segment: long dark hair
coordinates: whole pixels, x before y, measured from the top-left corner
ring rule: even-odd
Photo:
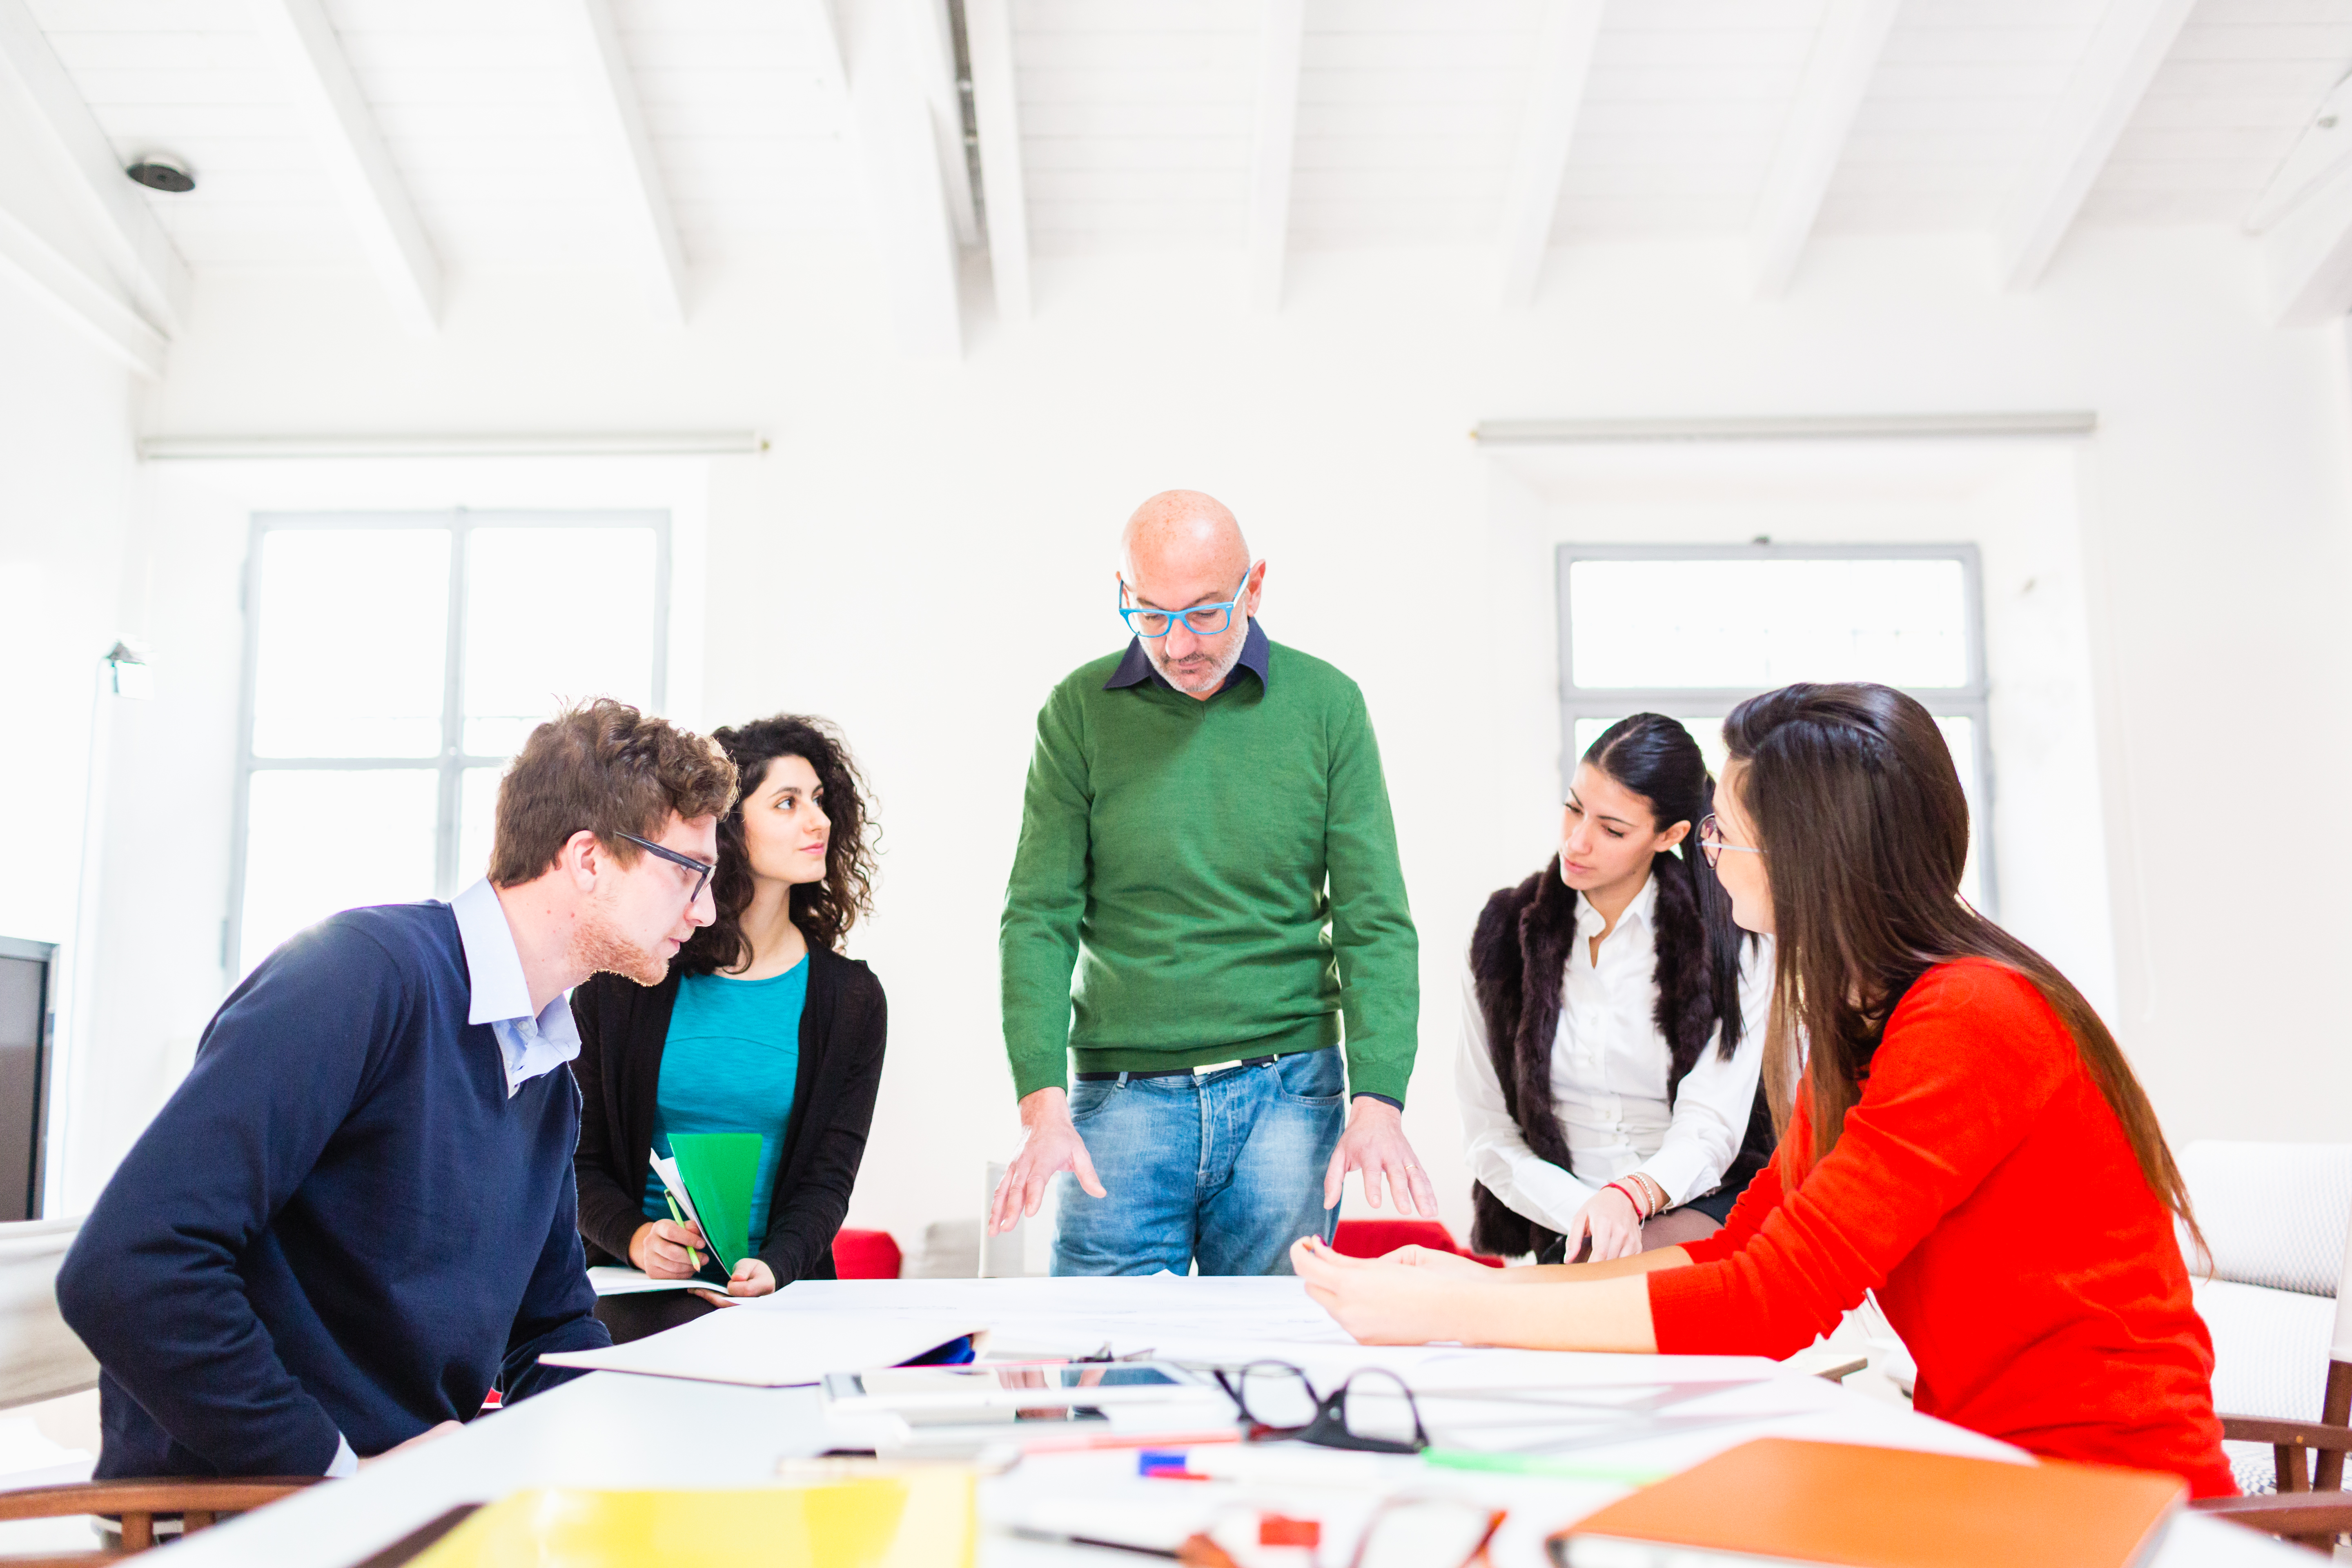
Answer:
[[[1643,711],[1612,724],[1587,751],[1582,761],[1649,804],[1658,831],[1684,822],[1689,826],[1679,853],[1665,850],[1654,855],[1651,872],[1662,900],[1696,912],[1696,921],[1659,923],[1694,925],[1704,933],[1704,952],[1689,955],[1707,971],[1703,993],[1721,1030],[1717,1051],[1728,1060],[1743,1033],[1738,981],[1743,932],[1732,919],[1730,901],[1713,874],[1703,868],[1696,842],[1697,826],[1713,809],[1714,783],[1696,742],[1679,721],[1659,714]],[[1670,1040],[1676,1037],[1670,1020],[1661,1018],[1658,1024]]]
[[[846,744],[828,721],[808,716],[782,714],[712,732],[711,737],[735,763],[743,784],[735,804],[719,823],[719,867],[711,883],[717,918],[686,942],[675,961],[685,973],[699,974],[740,968],[751,960],[751,946],[740,923],[753,897],[753,884],[743,826],[743,812],[772,761],[796,755],[808,763],[820,783],[822,808],[832,823],[824,879],[793,886],[789,894],[789,915],[811,944],[834,951],[859,917],[871,914],[877,868],[866,839],[870,826],[864,783]]]
[[[1744,769],[1736,790],[1768,861],[1777,950],[1775,1002],[1763,1072],[1777,1129],[1786,1132],[1796,1096],[1799,1025],[1810,1038],[1802,1072],[1811,1098],[1810,1149],[1780,1151],[1802,1173],[1835,1145],[1889,1017],[1909,988],[1929,967],[1973,956],[2002,965],[2030,981],[2055,1011],[2122,1128],[2149,1187],[2204,1248],[2185,1184],[2148,1100],[2112,1034],[2080,992],[2044,957],[1968,905],[1958,893],[1969,840],[1969,805],[1942,734],[1925,706],[1885,685],[1801,683],[1746,700],[1727,717],[1723,731],[1733,761]]]

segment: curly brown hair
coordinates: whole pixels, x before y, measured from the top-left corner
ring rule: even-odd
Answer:
[[[611,699],[598,699],[565,710],[533,730],[499,783],[488,877],[495,887],[509,888],[531,880],[550,869],[572,835],[586,828],[623,864],[633,864],[642,852],[620,835],[658,839],[672,814],[688,819],[730,812],[736,801],[738,769],[713,742]]]
[[[789,915],[811,944],[835,951],[860,916],[871,916],[877,868],[867,839],[870,824],[865,784],[845,742],[830,721],[810,716],[782,714],[714,731],[711,738],[733,763],[743,783],[739,797],[719,824],[719,868],[712,880],[716,917],[710,925],[696,931],[675,960],[682,973],[703,974],[742,968],[753,955],[740,921],[752,899],[753,886],[743,826],[743,803],[757,791],[771,763],[782,756],[802,757],[816,773],[831,830],[823,880],[793,885],[789,895]]]

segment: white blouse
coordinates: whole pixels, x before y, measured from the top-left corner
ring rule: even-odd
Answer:
[[[1711,1039],[1668,1106],[1669,1045],[1656,1025],[1654,925],[1657,885],[1654,876],[1626,910],[1593,960],[1591,940],[1606,923],[1590,903],[1580,900],[1549,1068],[1552,1092],[1577,1174],[1537,1156],[1506,1107],[1473,977],[1465,966],[1456,1084],[1471,1173],[1509,1208],[1554,1231],[1566,1231],[1577,1212],[1610,1183],[1637,1171],[1655,1180],[1675,1205],[1718,1186],[1743,1142],[1757,1089],[1772,986],[1771,939],[1744,943],[1740,977],[1742,1037],[1727,1062]]]

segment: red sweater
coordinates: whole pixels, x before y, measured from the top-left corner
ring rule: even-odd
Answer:
[[[1755,1178],[1718,1234],[1686,1247],[1696,1265],[1646,1277],[1659,1352],[1789,1356],[1831,1328],[1871,1289],[1917,1363],[1916,1408],[2042,1455],[2179,1473],[2199,1497],[2234,1493],[2210,1391],[2213,1358],[2168,1213],[2143,1177],[2124,1133],[2055,1012],[2024,976],[1984,960],[1931,968],[1898,1004],[1838,1143],[1789,1191],[1779,1158]],[[1801,1103],[1782,1147],[1804,1151],[1811,1133]]]

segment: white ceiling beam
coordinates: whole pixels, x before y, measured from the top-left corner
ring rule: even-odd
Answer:
[[[356,231],[362,251],[384,289],[404,328],[415,336],[436,331],[444,292],[443,269],[320,0],[248,0],[258,31]]]
[[[60,190],[74,208],[77,222],[101,253],[110,270],[149,321],[167,332],[175,330],[184,310],[190,279],[187,267],[139,188],[127,178],[121,160],[22,0],[0,0],[0,90],[15,100],[37,135]]]
[[[1017,113],[1017,88],[1009,0],[965,0],[965,22],[981,163],[980,203],[985,213],[986,239],[999,317],[1010,322],[1028,320],[1032,305],[1024,164]]]
[[[615,172],[626,227],[649,287],[649,300],[665,321],[683,322],[688,298],[688,268],[676,219],[623,47],[610,0],[551,0],[555,24],[564,44],[597,150],[605,167]]]
[[[1567,163],[1588,81],[1594,47],[1604,9],[1603,0],[1547,0],[1515,157],[1506,191],[1500,236],[1500,300],[1507,309],[1531,305],[1541,265],[1549,244]]]
[[[1996,232],[2002,286],[2013,291],[2036,286],[2074,223],[2085,199],[2193,8],[2194,0],[2111,0],[2002,213]]]
[[[152,379],[161,375],[168,343],[163,335],[110,288],[90,277],[16,214],[0,205],[0,279],[12,282],[99,350],[140,376]]]
[[[959,250],[927,94],[917,74],[923,53],[916,28],[923,24],[907,9],[929,0],[859,0],[849,20],[852,47],[843,49],[829,0],[796,0],[819,40],[821,69],[845,100],[869,221],[900,346],[916,358],[955,359],[961,353]]]
[[[1263,0],[1264,6],[1247,215],[1246,276],[1251,309],[1268,315],[1279,310],[1288,233],[1304,23],[1304,0]]]
[[[1791,283],[1895,17],[1900,0],[1832,0],[1817,31],[1789,119],[1781,133],[1750,230],[1755,292],[1761,298],[1780,297]]]
[[[2281,326],[2315,326],[2343,317],[2352,307],[2352,178],[2340,171],[2283,216],[2261,241],[2263,266],[2269,277],[2273,319]]]
[[[981,243],[964,126],[964,113],[950,18],[945,0],[924,0],[899,14],[914,77],[928,106],[940,174],[959,247],[975,247]]]

